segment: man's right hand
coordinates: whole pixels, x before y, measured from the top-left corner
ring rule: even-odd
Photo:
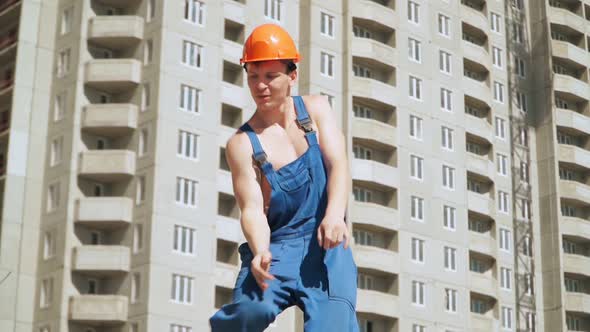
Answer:
[[[264,251],[254,256],[251,262],[251,270],[258,285],[263,292],[269,287],[265,280],[273,280],[276,278],[269,273],[271,263],[272,255],[270,251]]]

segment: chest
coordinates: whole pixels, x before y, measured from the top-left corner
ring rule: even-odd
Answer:
[[[305,133],[295,124],[294,124],[285,129],[279,126],[273,126],[263,131],[259,136],[262,145],[265,152],[266,152],[268,161],[272,164],[274,169],[279,169],[297,159],[307,151],[308,147],[308,143],[305,137]],[[316,129],[314,124],[314,129]]]

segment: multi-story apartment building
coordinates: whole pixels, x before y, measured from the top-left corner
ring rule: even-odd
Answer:
[[[586,0],[185,0],[63,0],[55,1],[3,0],[0,9],[0,331],[73,332],[208,331],[208,317],[230,299],[239,263],[238,245],[244,241],[224,150],[225,142],[255,111],[239,61],[244,40],[255,26],[273,21],[291,32],[302,55],[295,94],[326,94],[347,139],[353,188],[348,213],[358,274],[358,319],[362,332],[590,331],[590,80],[590,3]],[[302,331],[304,320],[299,309],[290,308],[280,316],[268,331]]]

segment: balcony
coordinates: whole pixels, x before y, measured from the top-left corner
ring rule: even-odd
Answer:
[[[489,256],[496,257],[496,250],[497,246],[495,238],[494,238],[487,233],[481,233],[470,231],[469,234],[469,249],[477,252],[485,254]]]
[[[86,106],[83,114],[81,126],[84,131],[98,135],[104,136],[115,137],[122,136],[130,133],[137,128],[138,118],[138,106],[131,104],[92,104]]]
[[[137,5],[143,0],[97,0],[102,4],[111,6],[119,8],[125,8]]]
[[[560,180],[559,184],[560,188],[561,196],[567,198],[590,205],[590,186],[585,184],[574,181]]]
[[[236,278],[239,271],[237,267],[233,265],[225,263],[217,262],[216,263],[214,275],[214,281],[215,285],[233,289],[235,285]]]
[[[86,245],[73,248],[73,264],[72,271],[85,272],[102,275],[110,275],[130,272],[130,252],[129,247],[112,245]]]
[[[242,56],[242,45],[230,40],[224,39],[223,44],[223,53],[224,59],[234,63],[239,63],[240,59]]]
[[[224,0],[223,3],[223,13],[224,17],[235,22],[242,23],[240,24],[244,25],[246,21],[245,9],[245,5],[237,1],[231,0]]]
[[[397,105],[398,98],[397,97],[398,92],[395,86],[370,78],[353,76],[352,79],[351,92],[353,96],[363,97],[374,100],[389,105]]]
[[[92,150],[81,153],[80,158],[79,175],[85,178],[97,181],[112,182],[126,180],[135,175],[136,165],[136,157],[134,151],[122,150]]]
[[[590,151],[581,148],[576,146],[570,145],[560,144],[558,145],[559,151],[559,160],[579,165],[588,169],[590,169]]]
[[[479,314],[471,313],[470,326],[470,331],[476,332],[480,332],[499,331],[499,327],[498,324],[494,324],[494,320],[492,318]]]
[[[485,14],[475,9],[465,5],[460,5],[460,15],[462,20],[466,23],[472,26],[477,28],[482,31],[488,31],[488,20]]]
[[[86,197],[77,200],[75,215],[75,223],[98,229],[114,229],[124,227],[128,225],[132,222],[133,214],[133,203],[132,199],[125,197]]]
[[[468,202],[468,209],[478,213],[484,215],[492,217],[494,216],[494,200],[487,195],[474,192],[467,190]]]
[[[88,86],[106,92],[122,92],[136,87],[141,82],[141,64],[138,60],[132,59],[96,59],[90,61],[86,64],[85,83]]]
[[[391,274],[398,274],[400,263],[399,255],[397,252],[372,246],[356,245],[354,248],[354,259],[358,267],[385,272]]]
[[[357,292],[357,307],[356,305],[357,312],[375,314],[386,317],[395,318],[399,317],[398,300],[398,296],[373,290],[358,289]]]
[[[478,293],[486,295],[492,297],[497,298],[497,293],[496,280],[490,276],[485,275],[476,272],[470,271],[469,274],[469,283],[472,290]]]
[[[240,109],[244,109],[248,103],[246,100],[246,96],[244,88],[227,82],[221,82],[221,100],[222,102],[238,108]]]
[[[397,21],[397,16],[395,12],[392,8],[384,6],[373,1],[369,0],[356,0],[351,3],[351,12],[354,17],[372,21],[377,22],[384,26],[393,27]]]
[[[564,272],[567,272],[577,274],[581,274],[585,276],[590,277],[590,257],[579,255],[573,254],[563,253],[563,266]]]
[[[590,89],[586,83],[573,77],[568,75],[560,74],[555,73],[553,81],[554,89],[574,96],[578,99],[582,99],[588,101],[590,97]]]
[[[5,1],[0,1],[0,18],[4,21],[8,22],[8,17],[3,17],[6,15],[10,13],[11,14],[11,18],[17,18],[19,14],[18,12],[13,10],[14,9],[21,5],[21,0],[3,0]]]
[[[361,138],[384,144],[393,147],[397,147],[397,128],[386,123],[373,119],[357,118],[353,118],[352,123],[352,137]]]
[[[352,160],[351,176],[353,180],[358,180],[375,183],[390,188],[399,188],[399,172],[397,168],[378,162],[370,160],[356,159],[356,158]]]
[[[571,12],[566,9],[548,6],[548,13],[547,17],[549,18],[550,22],[576,30],[580,33],[585,33],[586,27],[586,22],[584,18],[575,14],[576,13]]]
[[[480,156],[469,152],[466,153],[467,159],[467,169],[472,172],[483,176],[491,180],[494,176],[495,171],[495,167],[494,163],[485,156]]]
[[[390,230],[399,230],[399,213],[397,209],[373,203],[360,202],[356,201],[351,201],[350,204],[349,219],[356,223],[370,224],[373,225]]]
[[[463,55],[472,61],[476,61],[482,63],[488,68],[489,68],[491,62],[489,55],[487,51],[484,47],[462,39],[463,51],[464,51]]]
[[[112,295],[79,295],[70,297],[69,310],[69,320],[80,323],[102,325],[116,325],[126,323],[128,315],[128,299],[126,296]]]
[[[577,63],[578,65],[585,66],[590,62],[590,58],[587,52],[583,49],[575,45],[565,41],[555,40],[551,40],[552,54],[553,56],[565,59],[568,59]]]
[[[15,59],[16,55],[16,48],[17,40],[16,36],[11,36],[7,35],[0,38],[0,63],[8,63]]]
[[[565,310],[571,312],[576,312],[581,313],[590,314],[590,295],[583,293],[565,292]]]
[[[217,173],[217,190],[220,192],[228,194],[233,195],[233,189],[231,173],[228,171],[222,170],[218,170]]]
[[[493,132],[494,132],[493,128],[484,118],[480,118],[467,114],[465,117],[465,130],[477,136],[483,138],[489,142],[493,142]]]
[[[590,135],[590,117],[576,112],[571,110],[563,109],[557,109],[557,113],[556,124],[559,126],[571,128],[575,129]]]
[[[94,44],[104,47],[114,49],[119,49],[137,44],[143,39],[144,29],[144,19],[138,16],[118,16],[99,16],[90,18],[88,29],[88,40]]]
[[[392,47],[373,39],[356,37],[352,37],[352,53],[353,57],[359,57],[377,60],[387,66],[394,67],[397,65],[397,53],[396,49]]]
[[[216,237],[220,239],[238,243],[244,241],[239,220],[225,216],[217,215],[216,218]]]
[[[560,229],[562,234],[571,236],[582,237],[590,241],[590,221],[585,219],[575,217],[571,217],[561,216],[560,219]]]
[[[490,89],[486,83],[478,81],[469,77],[464,76],[462,79],[462,84],[465,94],[477,99],[489,105],[491,104],[491,93]]]

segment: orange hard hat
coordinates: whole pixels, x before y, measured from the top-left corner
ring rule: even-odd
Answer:
[[[243,48],[243,55],[240,60],[240,64],[257,61],[274,60],[291,60],[296,63],[301,59],[293,40],[288,33],[288,32],[278,25],[274,24],[263,24],[254,29],[246,41]]]

